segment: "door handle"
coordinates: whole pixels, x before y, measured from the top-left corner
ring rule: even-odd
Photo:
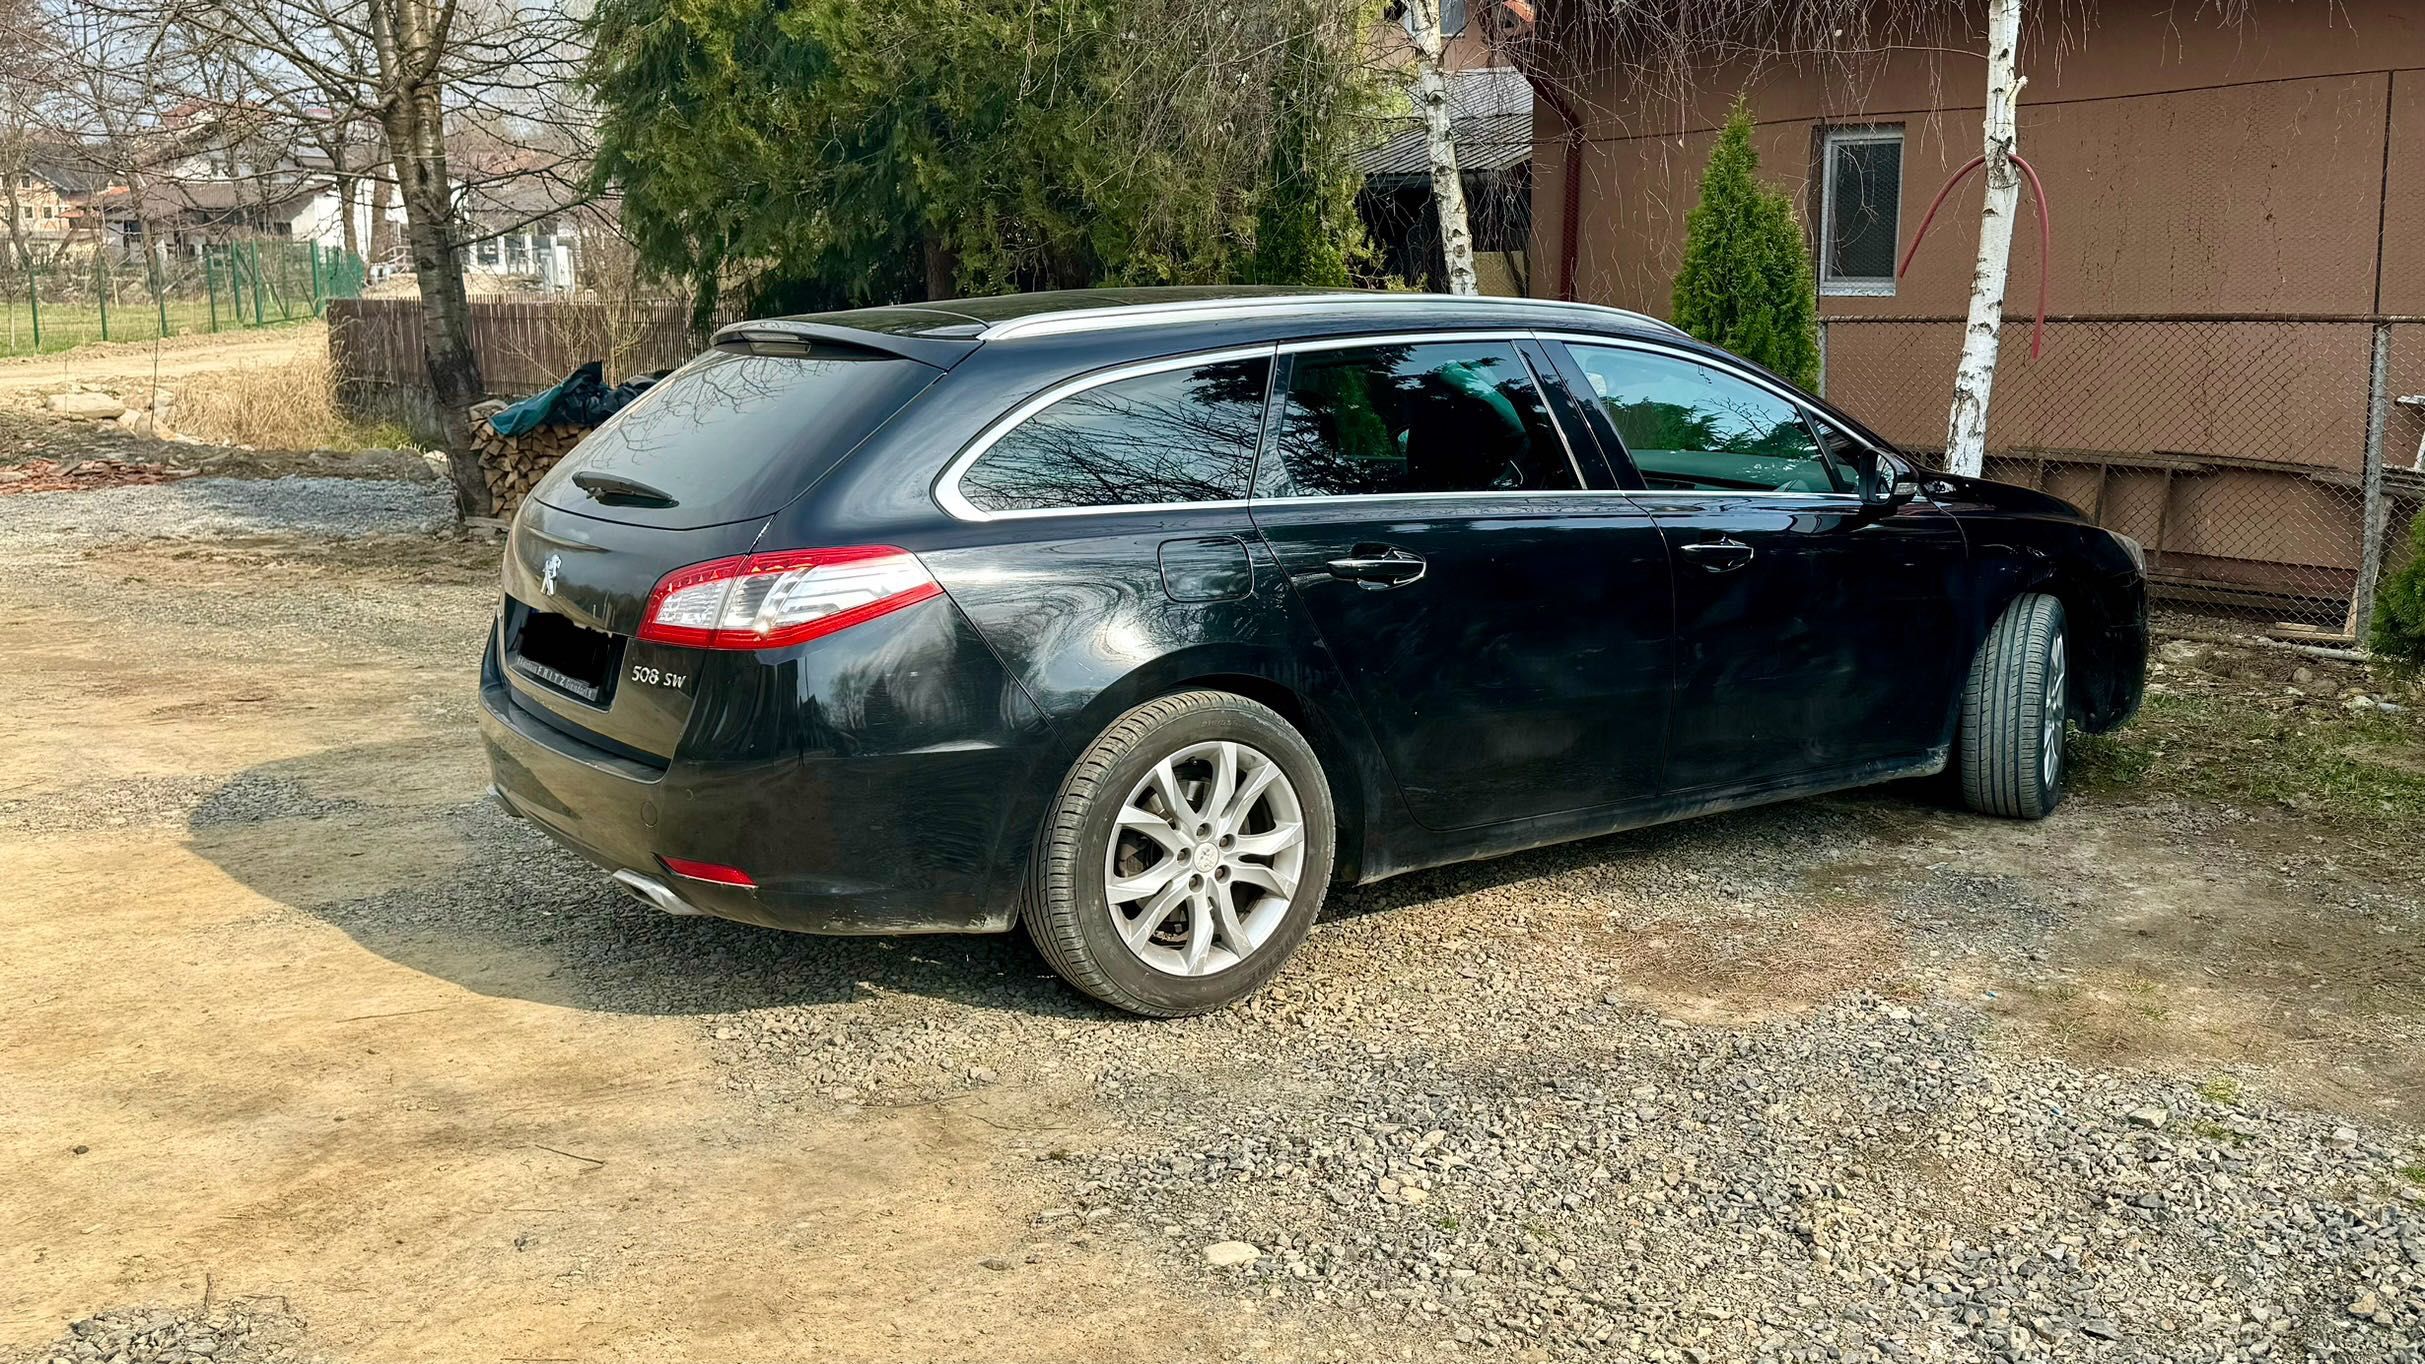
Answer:
[[[1693,563],[1709,572],[1729,572],[1743,567],[1753,559],[1755,552],[1751,546],[1730,537],[1722,537],[1684,545],[1681,550]]]
[[[1427,570],[1427,563],[1421,557],[1397,548],[1379,545],[1357,545],[1349,556],[1328,561],[1324,567],[1332,577],[1353,582],[1368,590],[1381,590],[1410,584],[1421,579]]]

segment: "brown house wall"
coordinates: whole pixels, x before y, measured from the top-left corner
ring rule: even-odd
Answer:
[[[2286,573],[2320,597],[2345,590],[2359,564],[2356,477],[2365,449],[2372,333],[2366,313],[2425,315],[2425,6],[2410,0],[2254,0],[2246,23],[2220,26],[2197,0],[2159,0],[2142,11],[2109,4],[2061,39],[2025,34],[2020,148],[2044,177],[2054,220],[2048,306],[2059,317],[2165,316],[2168,322],[2059,321],[2049,326],[2044,357],[2027,359],[2027,326],[2008,326],[1995,396],[1990,472],[2047,487],[2158,548],[2168,569],[2206,583],[2277,585]],[[1831,125],[1898,124],[1905,130],[1900,247],[1908,249],[1932,195],[1978,148],[1982,71],[1976,59],[1902,51],[1845,71],[1775,63],[1702,72],[1689,96],[1646,88],[1548,61],[1545,76],[1577,94],[1584,125],[1577,296],[1663,315],[1710,141],[1739,89],[1751,100],[1764,176],[1817,220],[1818,132]],[[1981,191],[1977,176],[1952,196],[1893,296],[1825,296],[1827,390],[1890,438],[1923,450],[1941,444],[1959,331],[1954,322],[1894,323],[1861,319],[1957,317],[1966,310]],[[1555,288],[1566,126],[1546,102],[1536,102],[1535,288]],[[2392,327],[2388,390],[2425,394],[2425,324]],[[2032,309],[2041,265],[2033,217],[2016,232],[2007,314]],[[2383,431],[2386,462],[2408,467],[2425,423],[2394,407]],[[1977,3],[1961,31],[1984,31]]]
[[[2378,211],[2386,191],[2425,224],[2425,7],[2397,0],[2355,0],[2335,5],[2258,0],[2244,25],[2218,26],[2191,0],[2143,13],[2107,6],[2059,53],[2039,34],[2026,48],[2020,146],[2046,179],[2057,224],[2051,290],[2057,311],[2364,312],[2375,308]],[[1905,125],[1904,244],[1933,193],[1978,147],[1977,63],[1906,52],[1832,75],[1789,64],[1721,67],[1704,74],[1681,106],[1668,90],[1629,104],[1615,76],[1560,67],[1553,52],[1546,73],[1577,99],[1586,130],[1577,293],[1583,298],[1662,313],[1709,143],[1737,89],[1750,93],[1766,178],[1814,209],[1814,128],[1887,121]],[[1963,308],[1979,197],[1976,180],[1949,200],[1937,231],[1894,298],[1827,298],[1829,315],[1943,313]],[[1564,173],[1558,114],[1537,102],[1536,253],[1557,259],[1558,198]],[[2386,310],[2425,312],[2425,226],[2403,233],[2383,258]],[[2033,232],[2016,236],[2013,278],[2033,289],[2039,262]],[[2395,138],[2386,162],[2387,111]]]

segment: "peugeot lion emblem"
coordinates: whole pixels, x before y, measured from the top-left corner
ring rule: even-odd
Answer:
[[[551,553],[544,562],[540,589],[543,595],[553,595],[555,588],[557,575],[561,567],[561,556]]]

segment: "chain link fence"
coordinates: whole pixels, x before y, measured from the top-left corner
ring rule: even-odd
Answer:
[[[321,315],[329,299],[358,297],[368,273],[358,256],[309,241],[261,240],[147,251],[137,247],[104,247],[21,261],[0,250],[0,356],[48,353],[99,341],[136,341],[272,325]]]
[[[2362,316],[2139,316],[2050,317],[2039,357],[2030,358],[2030,320],[2006,320],[1990,413],[1986,475],[2053,493],[2145,546],[2153,592],[2163,604],[2233,616],[2283,635],[2333,642],[2363,641],[2377,586],[2408,554],[2408,528],[2425,493],[2425,318]],[[1945,317],[1833,317],[1821,323],[1825,395],[1917,454],[1941,453],[1963,318]]]

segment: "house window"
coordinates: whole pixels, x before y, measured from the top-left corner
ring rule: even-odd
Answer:
[[[1468,6],[1465,0],[1437,0],[1440,20],[1441,36],[1444,41],[1461,35],[1466,28]],[[1413,18],[1411,9],[1401,5],[1398,12],[1399,21],[1411,37],[1413,29]]]
[[[1824,134],[1824,154],[1820,286],[1823,293],[1842,295],[1892,295],[1895,290],[1895,265],[1899,240],[1903,133],[1902,128],[1831,129]]]
[[[476,242],[474,253],[476,264],[493,267],[499,264],[500,248],[496,238],[487,238]]]

